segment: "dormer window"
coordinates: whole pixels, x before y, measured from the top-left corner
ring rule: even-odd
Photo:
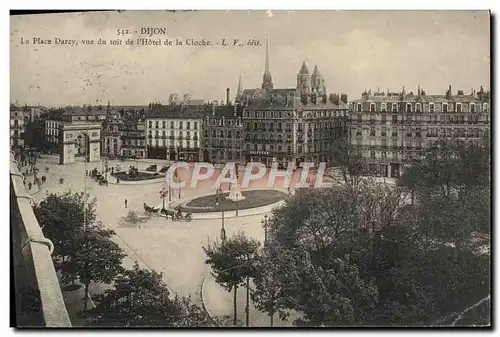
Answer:
[[[412,107],[411,103],[408,103],[406,106],[406,112],[412,112]]]
[[[421,112],[421,103],[416,103],[415,110],[417,112]]]
[[[488,103],[483,103],[483,107],[482,111],[484,112],[488,112]]]
[[[358,103],[357,106],[357,112],[361,112],[362,111],[362,107],[361,103]]]
[[[370,103],[370,112],[375,112],[375,104],[374,103]]]
[[[455,108],[457,113],[458,111],[459,113],[462,112],[462,107],[461,103],[456,103]]]
[[[475,104],[474,103],[470,103],[470,107],[468,108],[470,108],[470,112],[475,112]]]
[[[429,103],[429,112],[433,113],[435,110],[435,108],[434,103]]]
[[[398,107],[397,103],[393,103],[392,106],[392,112],[398,112]]]
[[[448,105],[447,103],[443,103],[442,108],[442,112],[448,112]]]
[[[387,106],[385,102],[381,103],[381,110],[382,112],[386,112],[387,110]]]

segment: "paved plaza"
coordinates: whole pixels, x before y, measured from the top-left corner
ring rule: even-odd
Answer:
[[[164,280],[170,289],[182,296],[191,296],[195,302],[201,303],[200,290],[204,281],[204,302],[208,312],[216,316],[232,315],[232,294],[225,291],[213,281],[211,276],[206,277],[210,272],[210,267],[205,264],[205,254],[202,247],[213,241],[220,235],[221,219],[195,219],[190,222],[174,222],[158,216],[154,216],[139,227],[124,226],[123,219],[131,209],[139,214],[144,214],[143,202],[149,205],[161,204],[159,193],[163,186],[162,182],[139,184],[112,184],[101,186],[91,178],[85,176],[85,170],[101,169],[101,163],[89,163],[79,162],[63,166],[57,164],[58,160],[57,156],[42,156],[37,165],[40,170],[40,175],[45,175],[47,179],[40,192],[33,195],[34,202],[40,202],[47,193],[61,193],[68,190],[79,192],[84,190],[85,186],[90,196],[97,198],[97,215],[108,227],[116,231],[116,241],[128,255],[124,262],[125,267],[130,267],[136,260],[142,268],[149,268],[163,273]],[[261,223],[264,213],[225,218],[226,233],[228,237],[240,231],[263,242],[264,232]],[[205,194],[213,194],[212,186],[213,182],[207,181],[194,188],[186,187],[180,191],[181,200]],[[267,315],[251,309],[251,326],[266,326],[270,323]],[[239,320],[244,321],[244,309],[246,304],[244,288],[240,288],[238,299]],[[127,169],[129,165],[137,165],[136,162],[109,161],[109,167],[117,165]],[[172,189],[172,202],[179,201],[179,191]],[[152,162],[138,162],[139,170],[145,170]],[[275,326],[291,325],[291,322],[281,322],[275,317]],[[180,170],[180,179],[188,178],[189,172]],[[114,178],[108,175],[108,181],[113,182]],[[256,188],[259,184],[252,184],[250,188]],[[124,204],[126,198],[128,202],[127,209]],[[60,184],[60,177],[65,180]]]

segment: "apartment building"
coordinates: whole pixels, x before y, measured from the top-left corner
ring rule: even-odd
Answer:
[[[351,144],[362,153],[368,174],[389,177],[399,177],[405,165],[410,165],[412,161],[420,159],[424,149],[439,139],[453,140],[458,142],[477,143],[489,141],[490,103],[490,93],[481,88],[479,92],[472,91],[469,95],[460,90],[454,95],[450,86],[446,93],[429,95],[419,88],[416,94],[412,92],[406,93],[404,89],[398,93],[365,91],[360,98],[351,103],[351,119],[350,136]]]
[[[174,105],[176,104],[166,105],[156,104],[151,108],[146,117],[146,124],[147,158],[156,159],[164,159],[176,161],[200,161],[201,156],[200,139],[200,133],[202,120],[208,113],[209,109],[209,105]]]

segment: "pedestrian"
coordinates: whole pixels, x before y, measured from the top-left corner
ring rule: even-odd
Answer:
[[[88,176],[88,170],[86,170],[86,176]]]
[[[128,202],[126,198],[125,198],[124,202],[125,206],[125,208],[127,208],[127,204]]]
[[[30,191],[32,187],[32,183],[30,182],[28,182],[28,187]]]

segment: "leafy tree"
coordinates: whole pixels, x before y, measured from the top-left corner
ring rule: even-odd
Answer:
[[[104,229],[102,223],[98,222],[91,223],[83,230],[78,232],[78,234],[74,249],[69,258],[61,267],[62,277],[64,281],[69,281],[79,278],[85,287],[84,309],[87,309],[89,287],[91,282],[100,282],[109,284],[122,270],[122,261],[125,255],[121,248],[114,242],[110,238],[116,233],[112,230]]]
[[[84,210],[84,197],[83,193],[75,193],[67,192],[61,195],[53,194],[48,195],[40,204],[34,207],[34,212],[45,236],[51,239],[54,245],[54,260],[56,268],[60,266],[60,261],[64,262],[68,256],[74,252],[75,245],[80,231],[84,228],[84,217],[87,225],[96,221],[95,210],[95,199],[90,201]]]
[[[249,277],[254,277],[256,273],[254,264],[258,253],[258,249],[260,245],[260,241],[246,237],[243,232],[238,232],[236,235],[222,242],[215,242],[207,247],[203,247],[207,257],[205,263],[211,265],[216,282],[229,292],[233,291],[234,295],[233,300],[233,311],[234,309],[233,323],[236,327],[237,321],[237,291],[239,286]]]
[[[97,305],[88,312],[91,324],[96,326],[129,327],[197,327],[210,326],[209,318],[201,308],[191,302],[190,298],[172,296],[162,278],[162,274],[152,270],[141,269],[136,263],[132,269],[123,271],[114,279],[114,287],[105,291],[105,293],[96,297]]]
[[[334,161],[334,165],[339,167],[345,184],[356,185],[359,183],[359,179],[363,172],[364,166],[364,161],[360,150],[350,142],[350,134],[347,134],[337,140],[333,151]],[[332,178],[336,178],[333,175]]]
[[[137,225],[146,221],[150,218],[148,217],[139,217],[137,213],[137,212],[130,210],[127,214],[123,219],[124,222],[133,226],[134,227],[138,226]]]
[[[274,323],[274,318],[277,313],[283,321],[288,318],[289,314],[286,303],[283,299],[282,293],[284,289],[283,286],[287,281],[287,274],[283,274],[281,269],[277,266],[285,264],[285,255],[283,251],[280,251],[273,242],[265,246],[257,261],[257,271],[254,280],[254,289],[251,294],[252,301],[256,308],[261,311],[269,315],[271,328]]]

